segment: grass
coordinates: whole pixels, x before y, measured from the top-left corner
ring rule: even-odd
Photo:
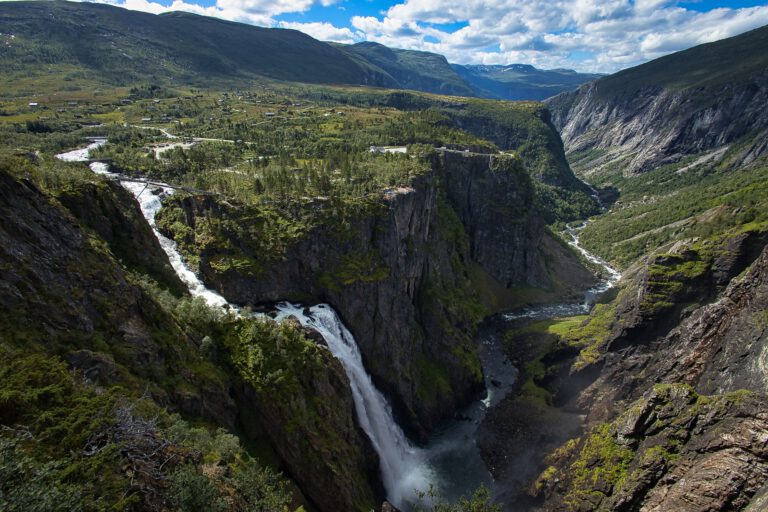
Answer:
[[[642,256],[676,239],[696,237],[709,237],[755,223],[765,223],[768,200],[768,167],[763,163],[748,168],[728,169],[707,166],[678,173],[680,165],[666,166],[638,176],[626,177],[611,175],[600,180],[595,184],[600,187],[610,186],[618,188],[622,196],[608,214],[593,219],[582,232],[581,240],[585,248],[596,253],[621,268],[625,268]]]

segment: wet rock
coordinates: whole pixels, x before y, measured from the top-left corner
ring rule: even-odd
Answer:
[[[381,511],[382,512],[400,512],[400,510],[395,507],[390,503],[386,501],[382,504]]]

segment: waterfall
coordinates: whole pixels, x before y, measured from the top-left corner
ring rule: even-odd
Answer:
[[[92,142],[86,147],[63,153],[57,154],[56,158],[63,161],[70,162],[85,162],[89,160],[90,156],[90,151],[106,144],[107,140],[106,138],[97,138],[88,139]]]
[[[303,326],[311,327],[322,335],[332,353],[342,364],[349,379],[359,423],[370,439],[380,458],[381,472],[388,500],[396,506],[401,507],[414,500],[416,491],[426,491],[433,479],[425,463],[423,451],[411,445],[401,429],[394,420],[391,409],[382,393],[376,388],[364,367],[360,351],[353,337],[330,306],[322,304],[309,308],[307,315],[301,307],[287,303],[277,305],[278,319],[295,316]]]
[[[173,188],[127,181],[121,181],[121,185],[133,194],[139,204],[141,211],[154,233],[177,275],[188,288],[192,297],[202,297],[211,307],[226,308],[231,308],[226,299],[216,292],[207,288],[192,270],[186,266],[178,250],[176,243],[158,231],[155,220],[156,215],[162,206],[161,198],[173,194]],[[95,138],[87,147],[56,155],[58,159],[70,162],[85,162],[89,160],[89,154],[91,150],[99,147],[107,142],[105,138]],[[117,174],[109,172],[107,164],[100,162],[93,162],[88,165],[94,173],[114,178],[120,178]]]
[[[167,255],[172,266],[176,273],[188,288],[192,296],[202,298],[208,304],[213,307],[237,310],[239,309],[230,305],[227,300],[218,293],[206,287],[196,274],[186,266],[178,250],[177,244],[157,230],[155,218],[162,205],[161,199],[173,193],[174,189],[141,183],[122,181],[122,186],[133,193],[139,204],[143,215],[151,227],[161,246]]]
[[[359,349],[352,335],[329,305],[321,304],[309,308],[309,315],[305,314],[303,308],[287,303],[277,305],[277,321],[294,315],[302,325],[313,328],[322,335],[333,355],[340,360],[349,380],[358,420],[379,455],[382,477],[388,500],[397,507],[406,507],[415,500],[417,491],[426,491],[434,480],[424,458],[424,452],[412,446],[401,429],[394,420],[391,409],[382,393],[376,388],[364,367]],[[157,230],[155,218],[162,205],[161,199],[174,193],[173,189],[166,186],[121,180],[121,184],[134,195],[144,216],[168,257],[175,272],[186,285],[193,296],[201,297],[211,306],[240,312],[237,306],[229,304],[226,299],[216,292],[207,288],[194,272],[186,266],[178,250],[177,244]],[[90,150],[105,144],[107,139],[95,139],[88,147],[56,155],[60,160],[72,162],[88,162]],[[92,161],[89,167],[96,173],[119,180],[120,175],[110,172],[107,164]]]

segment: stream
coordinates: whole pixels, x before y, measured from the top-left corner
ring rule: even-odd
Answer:
[[[285,302],[276,305],[273,314],[278,321],[293,315],[305,326],[311,327],[322,335],[332,353],[342,364],[349,378],[358,421],[371,440],[380,457],[382,478],[389,502],[405,511],[413,507],[418,492],[427,491],[432,485],[442,498],[452,501],[471,493],[481,484],[491,488],[496,497],[503,493],[496,486],[481,456],[476,441],[476,433],[488,410],[501,402],[514,387],[518,371],[503,353],[501,329],[486,329],[480,332],[480,356],[485,376],[486,395],[457,413],[454,419],[435,431],[424,447],[413,446],[393,418],[391,408],[383,394],[376,388],[362,363],[362,358],[354,338],[330,305],[320,304],[307,308]],[[186,285],[192,296],[200,297],[211,306],[240,314],[241,309],[215,291],[208,288],[184,262],[175,243],[156,229],[155,216],[162,206],[162,199],[174,193],[170,185],[139,183],[109,171],[108,164],[92,161],[89,165],[93,172],[118,181],[134,195],[144,215],[177,274]],[[587,260],[602,269],[601,283],[585,291],[584,301],[577,303],[545,304],[514,311],[501,315],[504,320],[511,321],[522,318],[541,319],[588,313],[596,297],[619,281],[620,274],[601,259],[589,253],[579,244],[579,234],[585,224],[567,229],[568,242]],[[71,162],[88,162],[90,151],[106,143],[105,138],[93,138],[87,147],[56,155],[61,160]]]

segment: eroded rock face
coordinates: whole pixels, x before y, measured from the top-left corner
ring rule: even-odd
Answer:
[[[542,510],[657,511],[709,511],[745,509],[768,479],[768,400],[765,395],[745,392],[713,396],[698,395],[688,385],[657,385],[615,420],[564,446],[550,456],[550,467],[535,484],[535,492],[546,500]]]
[[[326,348],[321,347],[323,364],[299,376],[299,390],[284,398],[258,392],[246,383],[242,390],[244,406],[253,408],[260,416],[259,421],[267,431],[275,449],[284,462],[289,473],[299,484],[303,492],[323,511],[367,511],[383,499],[384,491],[380,483],[378,456],[366,435],[358,425],[355,416],[355,409],[348,379],[341,365]]]
[[[512,159],[491,155],[484,157],[475,156],[469,157],[459,153],[446,152],[441,155],[439,173],[448,199],[458,215],[469,238],[470,257],[505,287],[524,284],[540,288],[550,288],[552,284],[540,251],[540,244],[544,233],[542,220],[531,214],[534,192],[532,184],[518,162]]]
[[[591,366],[594,375],[591,383],[572,394],[565,405],[588,412],[585,434],[554,451],[534,490],[543,502],[542,510],[598,510],[633,511],[742,510],[763,500],[758,493],[768,482],[768,438],[766,404],[768,400],[768,371],[765,364],[768,324],[768,250],[761,236],[738,236],[723,243],[730,251],[714,251],[715,256],[695,271],[681,274],[679,268],[694,269],[681,255],[690,254],[695,241],[680,242],[643,271],[631,275],[616,300],[617,308],[629,316],[625,323],[618,321],[601,348],[601,356]],[[674,293],[700,292],[686,297],[699,301],[698,305],[681,309],[657,308],[647,305],[648,286],[664,286],[663,276],[671,282],[685,282],[668,288]],[[654,329],[655,314],[675,314],[675,325]],[[762,251],[752,262],[749,255],[762,244]],[[566,378],[561,387],[566,389],[576,381]],[[728,287],[723,287],[723,276],[730,276]]]
[[[748,163],[767,151],[765,131],[768,127],[768,117],[763,107],[768,99],[768,72],[761,72],[740,83],[727,83],[705,93],[694,87],[680,90],[670,87],[648,86],[632,94],[617,94],[608,96],[601,94],[599,81],[583,85],[577,91],[561,94],[547,101],[553,115],[553,122],[560,131],[564,143],[569,152],[597,149],[611,150],[610,159],[630,158],[624,166],[628,171],[641,172],[669,163],[677,162],[685,156],[724,147],[748,134],[755,134],[753,142],[740,153],[739,163]],[[700,97],[712,98],[707,101],[699,101]]]
[[[643,299],[643,292],[629,293],[619,316],[625,314],[631,327],[616,328],[606,344],[605,351],[596,364],[602,367],[597,379],[574,397],[571,403],[590,410],[590,418],[595,421],[610,419],[631,401],[641,397],[653,383],[687,383],[703,394],[722,393],[743,389],[768,393],[768,371],[765,364],[768,323],[765,317],[768,301],[768,249],[764,249],[743,275],[735,278],[714,298],[709,298],[707,293],[699,293],[698,300],[705,304],[691,309],[677,308],[678,324],[654,331],[654,325],[664,325],[661,321],[654,323],[654,310],[648,307],[644,314],[638,305]],[[703,289],[717,290],[718,272],[723,270],[716,259],[709,270],[694,278]],[[732,276],[740,271],[741,265],[735,265],[725,272]],[[740,250],[731,254],[737,262]],[[644,283],[642,273],[638,279]]]
[[[768,393],[768,296],[768,250],[764,250],[762,254],[745,275],[733,281],[722,296],[715,302],[697,309],[682,324],[666,337],[663,343],[669,346],[665,364],[659,370],[660,379],[667,382],[683,382],[691,384],[702,393],[723,393],[740,389],[746,389]]]

